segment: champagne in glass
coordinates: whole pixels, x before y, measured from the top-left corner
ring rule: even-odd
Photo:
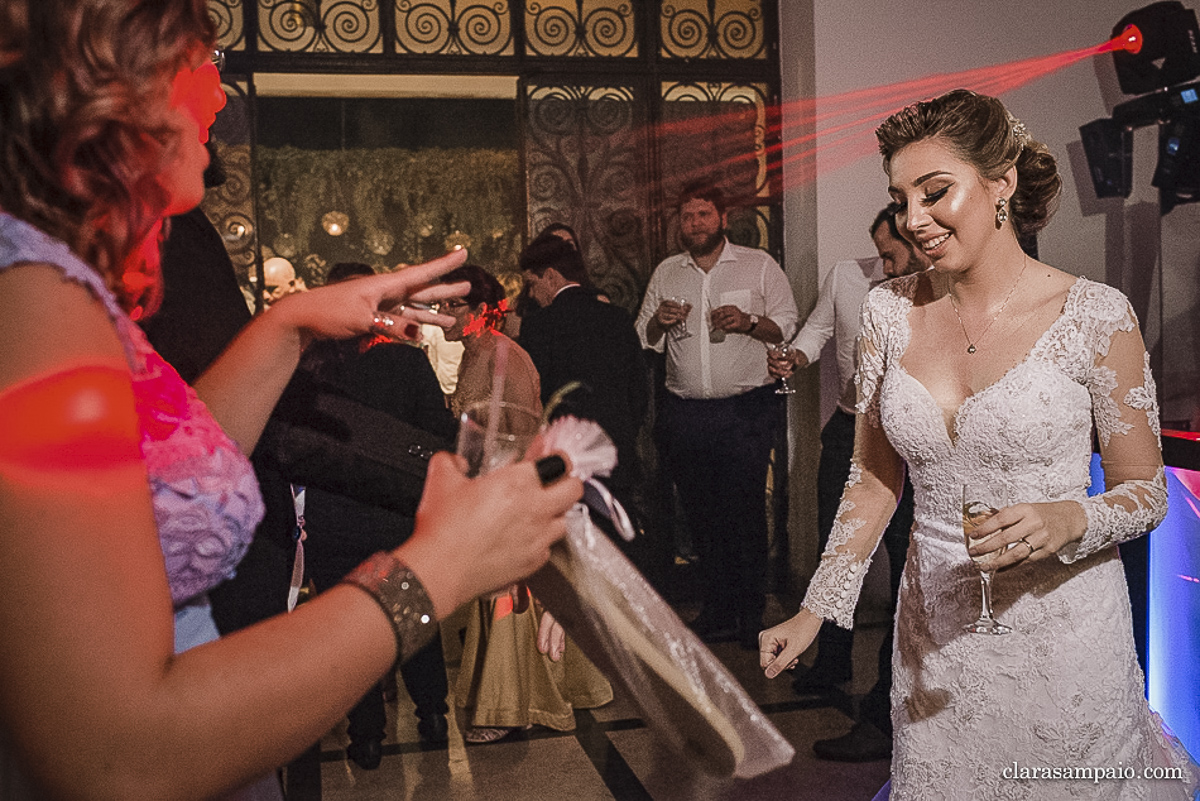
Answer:
[[[468,462],[468,474],[472,477],[486,474],[509,463],[520,461],[540,429],[540,418],[533,410],[514,404],[503,402],[482,401],[469,406],[461,416],[456,452]]]
[[[793,348],[789,342],[784,341],[771,346],[772,350],[782,357],[789,357],[793,351]],[[776,389],[774,393],[783,395],[792,394],[796,392],[789,384],[787,378],[778,378],[779,385]]]
[[[670,332],[673,337],[678,340],[684,339],[693,335],[688,329],[686,314],[677,324],[672,327]],[[686,308],[690,303],[686,297],[677,296],[666,298],[670,301]]]
[[[968,548],[980,541],[972,536],[976,529],[986,520],[1010,504],[1005,493],[986,484],[974,485],[968,484],[963,486],[962,503],[962,519],[964,539]],[[994,571],[987,566],[1000,551],[995,551],[983,557],[971,557],[980,571],[981,593],[981,611],[978,619],[964,627],[965,631],[972,633],[998,635],[1010,633],[1012,629],[994,619],[992,608],[992,582]]]

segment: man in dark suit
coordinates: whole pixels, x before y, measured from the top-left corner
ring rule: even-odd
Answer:
[[[628,312],[598,298],[579,253],[572,244],[555,236],[538,237],[522,252],[519,264],[531,297],[542,309],[523,322],[519,343],[529,354],[539,373],[544,404],[559,389],[574,381],[581,386],[567,395],[556,413],[594,420],[609,434],[617,448],[619,464],[607,485],[631,512],[630,495],[639,475],[635,441],[646,411],[648,393],[639,340]]]

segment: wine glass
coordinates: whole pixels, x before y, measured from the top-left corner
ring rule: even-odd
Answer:
[[[981,524],[1001,509],[1012,504],[1005,490],[989,484],[968,484],[963,485],[962,502],[962,518],[964,539],[968,548],[978,542],[971,536]],[[995,551],[983,557],[971,557],[980,572],[981,592],[981,610],[978,620],[965,626],[964,630],[971,633],[997,635],[1010,633],[1012,629],[994,619],[992,608],[992,582],[994,571],[987,566],[1001,551]]]
[[[692,333],[688,330],[686,314],[678,323],[671,328],[671,334],[674,339],[681,340],[692,336]],[[666,299],[683,307],[688,306],[689,302],[686,297],[678,296],[673,296]]]
[[[520,460],[540,430],[540,416],[531,409],[515,404],[504,402],[481,401],[468,407],[461,415],[456,450],[468,463],[468,475],[472,477],[484,475],[504,465]]]
[[[781,357],[786,358],[790,356],[794,350],[790,343],[785,341],[781,341],[770,346],[772,351]],[[794,394],[796,391],[789,384],[787,378],[778,378],[779,385],[776,389],[774,393],[783,395]]]

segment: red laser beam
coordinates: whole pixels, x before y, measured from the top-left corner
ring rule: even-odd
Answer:
[[[696,167],[691,174],[674,176],[683,182],[703,173],[748,176],[751,170],[759,170],[758,159],[765,151],[769,175],[789,186],[815,180],[818,162],[822,173],[833,172],[875,152],[874,128],[887,117],[914,102],[960,87],[991,95],[1003,95],[1093,56],[1120,50],[1138,53],[1143,43],[1141,31],[1130,25],[1119,35],[1097,45],[997,65],[925,76],[909,81],[861,89],[835,95],[797,100],[765,111],[766,124],[759,120],[757,108],[747,102],[717,101],[728,108],[710,114],[714,102],[699,102],[693,115],[678,102],[673,111],[683,117],[661,123],[658,128],[659,140],[677,138],[696,140],[698,149],[722,155],[715,161]],[[746,137],[755,133],[768,143],[756,152],[745,148]]]

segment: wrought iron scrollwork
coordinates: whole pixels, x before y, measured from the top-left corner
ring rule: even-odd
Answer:
[[[740,244],[767,249],[778,257],[778,243],[770,242],[771,220],[776,191],[772,181],[778,174],[779,152],[767,146],[769,131],[768,86],[759,84],[681,82],[663,85],[659,150],[665,197],[669,199],[689,180],[705,177],[719,181],[738,210],[731,212],[728,227],[730,239]],[[678,221],[673,209],[667,208],[666,244],[669,248],[677,239]]]
[[[216,25],[218,46],[224,51],[240,51],[245,49],[245,8],[242,0],[208,0],[208,10]]]
[[[670,58],[743,59],[765,59],[767,55],[764,19],[760,0],[670,0],[661,6],[662,56]]]
[[[510,3],[505,0],[493,0],[482,2],[458,2],[454,0],[433,0],[426,2],[411,2],[407,0],[395,0],[397,48],[399,52],[418,54],[477,55],[512,55],[514,51]]]
[[[382,53],[380,10],[378,0],[257,0],[259,27],[259,49],[269,51],[337,53]]]
[[[647,227],[650,218],[648,172],[645,158],[646,126],[646,102],[629,87],[609,86],[532,86],[528,95],[526,139],[527,193],[530,222],[535,233],[552,221],[570,222],[580,236],[583,255],[594,280],[614,302],[634,310],[650,273]]]
[[[634,11],[630,2],[614,2],[610,0],[574,0],[574,2],[528,2],[526,9],[525,26],[527,52],[534,56],[635,57],[639,54]]]

